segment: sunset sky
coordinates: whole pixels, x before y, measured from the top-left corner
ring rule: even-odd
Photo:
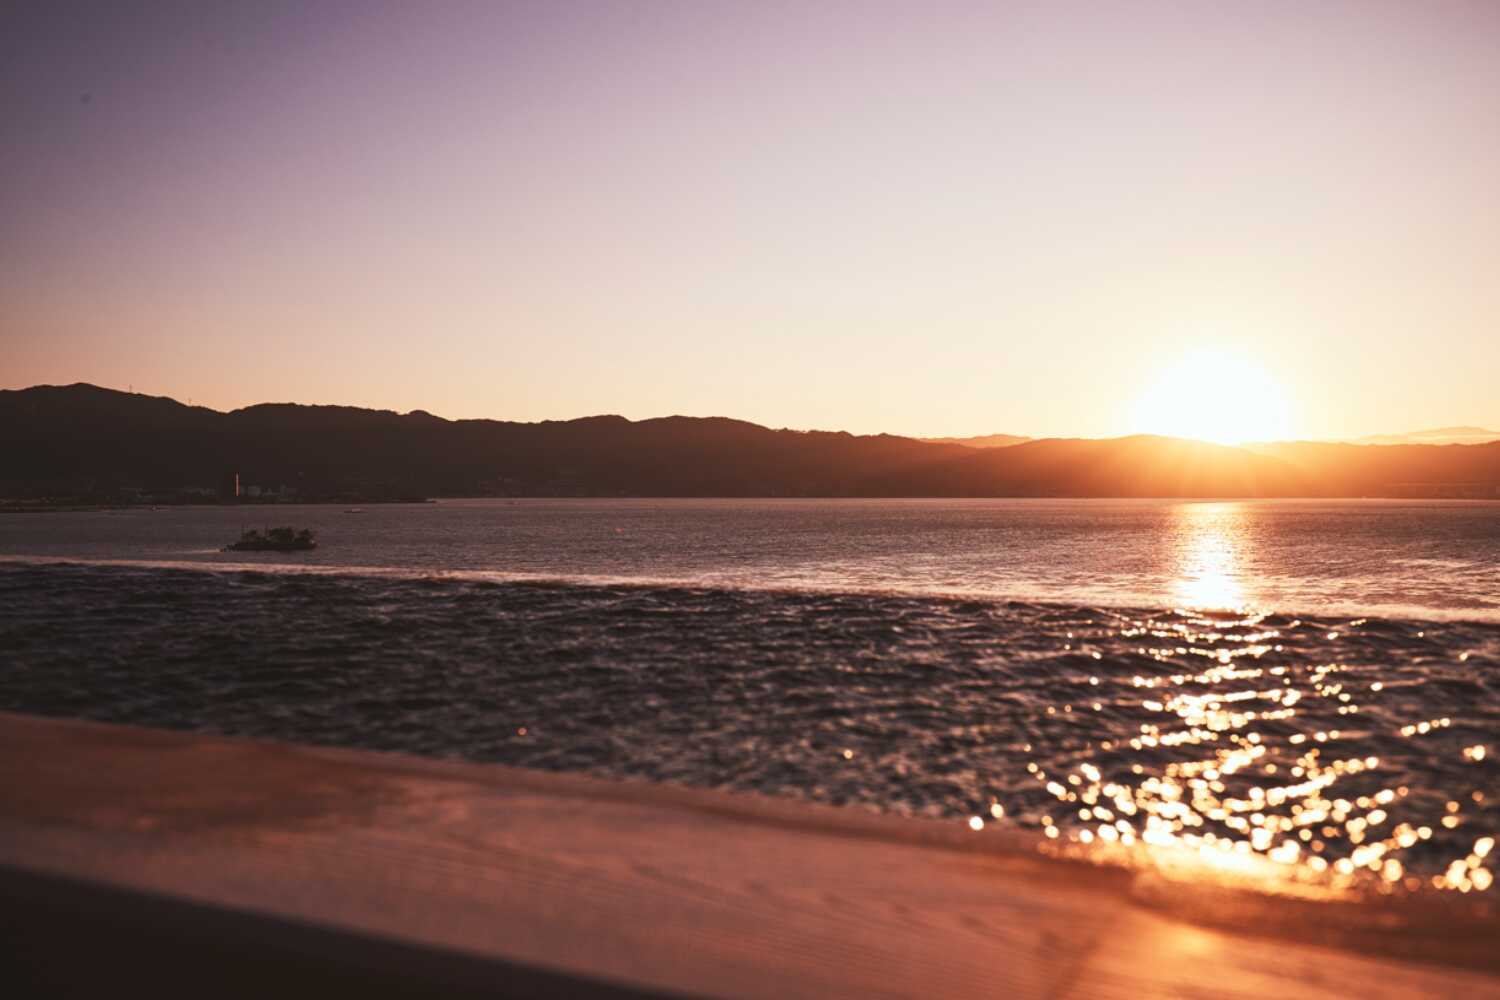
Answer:
[[[1245,434],[1330,437],[1500,421],[1500,10],[1493,0],[1009,3],[539,2],[481,3],[8,3],[0,22],[0,388],[84,380],[226,408],[274,399],[529,420],[599,413],[729,415],[771,425],[924,434],[1118,435],[1144,429],[1192,433],[1193,414],[1223,404]],[[1201,390],[1224,370],[1224,392]]]

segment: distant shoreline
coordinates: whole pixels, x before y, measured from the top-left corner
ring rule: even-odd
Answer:
[[[1325,502],[1428,502],[1498,504],[1500,497],[1379,495],[1277,496],[1216,495],[1193,496],[1079,495],[1023,495],[965,496],[937,495],[881,496],[851,495],[779,496],[719,494],[689,495],[636,494],[601,496],[595,495],[557,494],[516,496],[464,496],[370,500],[305,500],[231,504],[201,503],[110,504],[106,503],[11,503],[0,500],[0,514],[90,513],[179,509],[265,511],[295,507],[345,507],[434,505],[445,502],[491,501],[497,503],[518,503],[542,501],[689,501],[886,502],[959,501],[975,502],[1004,501],[1060,502],[1064,501],[1218,503],[1241,503],[1274,501]]]
[[[294,506],[354,507],[359,506],[431,504],[439,502],[433,498],[403,498],[405,499],[314,500],[287,502],[221,504],[217,503],[175,503],[171,502],[147,504],[143,503],[125,504],[48,504],[28,503],[12,504],[0,501],[0,513],[30,514],[41,513],[85,513],[189,508],[208,509],[271,509]]]
[[[448,421],[419,410],[405,414],[348,407],[264,404],[226,413],[80,384],[0,392],[0,445],[8,459],[0,474],[0,497],[84,504],[210,503],[237,496],[254,502],[300,500],[349,504],[443,496],[537,497],[1036,498],[1500,498],[1500,443],[1386,446],[1289,442],[1231,447],[1182,438],[1140,435],[1103,439],[1037,439],[1002,447],[979,448],[897,436],[777,429],[726,418],[667,417],[635,421],[611,415],[538,423],[479,420]]]

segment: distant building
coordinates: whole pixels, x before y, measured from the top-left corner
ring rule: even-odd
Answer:
[[[238,502],[240,495],[239,473],[235,472],[227,472],[221,481],[218,490],[218,497],[221,502],[227,503]]]

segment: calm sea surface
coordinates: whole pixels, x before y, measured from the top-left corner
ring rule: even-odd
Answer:
[[[1033,827],[1057,843],[1104,843],[1123,852],[1185,853],[1234,871],[1304,884],[1491,894],[1500,798],[1500,504],[1455,502],[815,501],[517,500],[367,507],[200,508],[0,516],[0,708],[767,792],[897,812]],[[243,525],[315,527],[322,547],[305,555],[222,553]]]

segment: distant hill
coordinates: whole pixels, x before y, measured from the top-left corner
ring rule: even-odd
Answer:
[[[350,407],[264,404],[224,413],[171,400],[76,384],[0,392],[0,497],[108,497],[124,489],[169,490],[212,487],[228,472],[238,472],[242,483],[292,487],[304,498],[491,495],[1104,497],[1226,497],[1495,494],[1500,490],[1500,444],[1449,447],[1294,444],[1241,449],[1151,435],[1101,440],[1043,439],[1002,447],[975,447],[887,435],[859,436],[841,432],[774,430],[734,419],[673,416],[634,422],[614,415],[535,423],[444,419],[420,410],[407,414]]]
[[[1321,484],[1322,490],[1344,496],[1431,496],[1500,498],[1500,442],[1470,445],[1386,445],[1380,446],[1314,442],[1290,442],[1255,446],[1247,449],[1290,465]]]
[[[1002,448],[1024,443],[1034,439],[1028,437],[1004,434],[993,434],[980,436],[961,438],[920,438],[923,442],[942,444],[955,444],[973,448]]]
[[[1472,426],[1456,426],[1399,434],[1369,436],[1357,439],[1351,443],[1369,445],[1403,445],[1416,444],[1449,445],[1456,444],[1463,445],[1482,444],[1500,440],[1500,432]]]

